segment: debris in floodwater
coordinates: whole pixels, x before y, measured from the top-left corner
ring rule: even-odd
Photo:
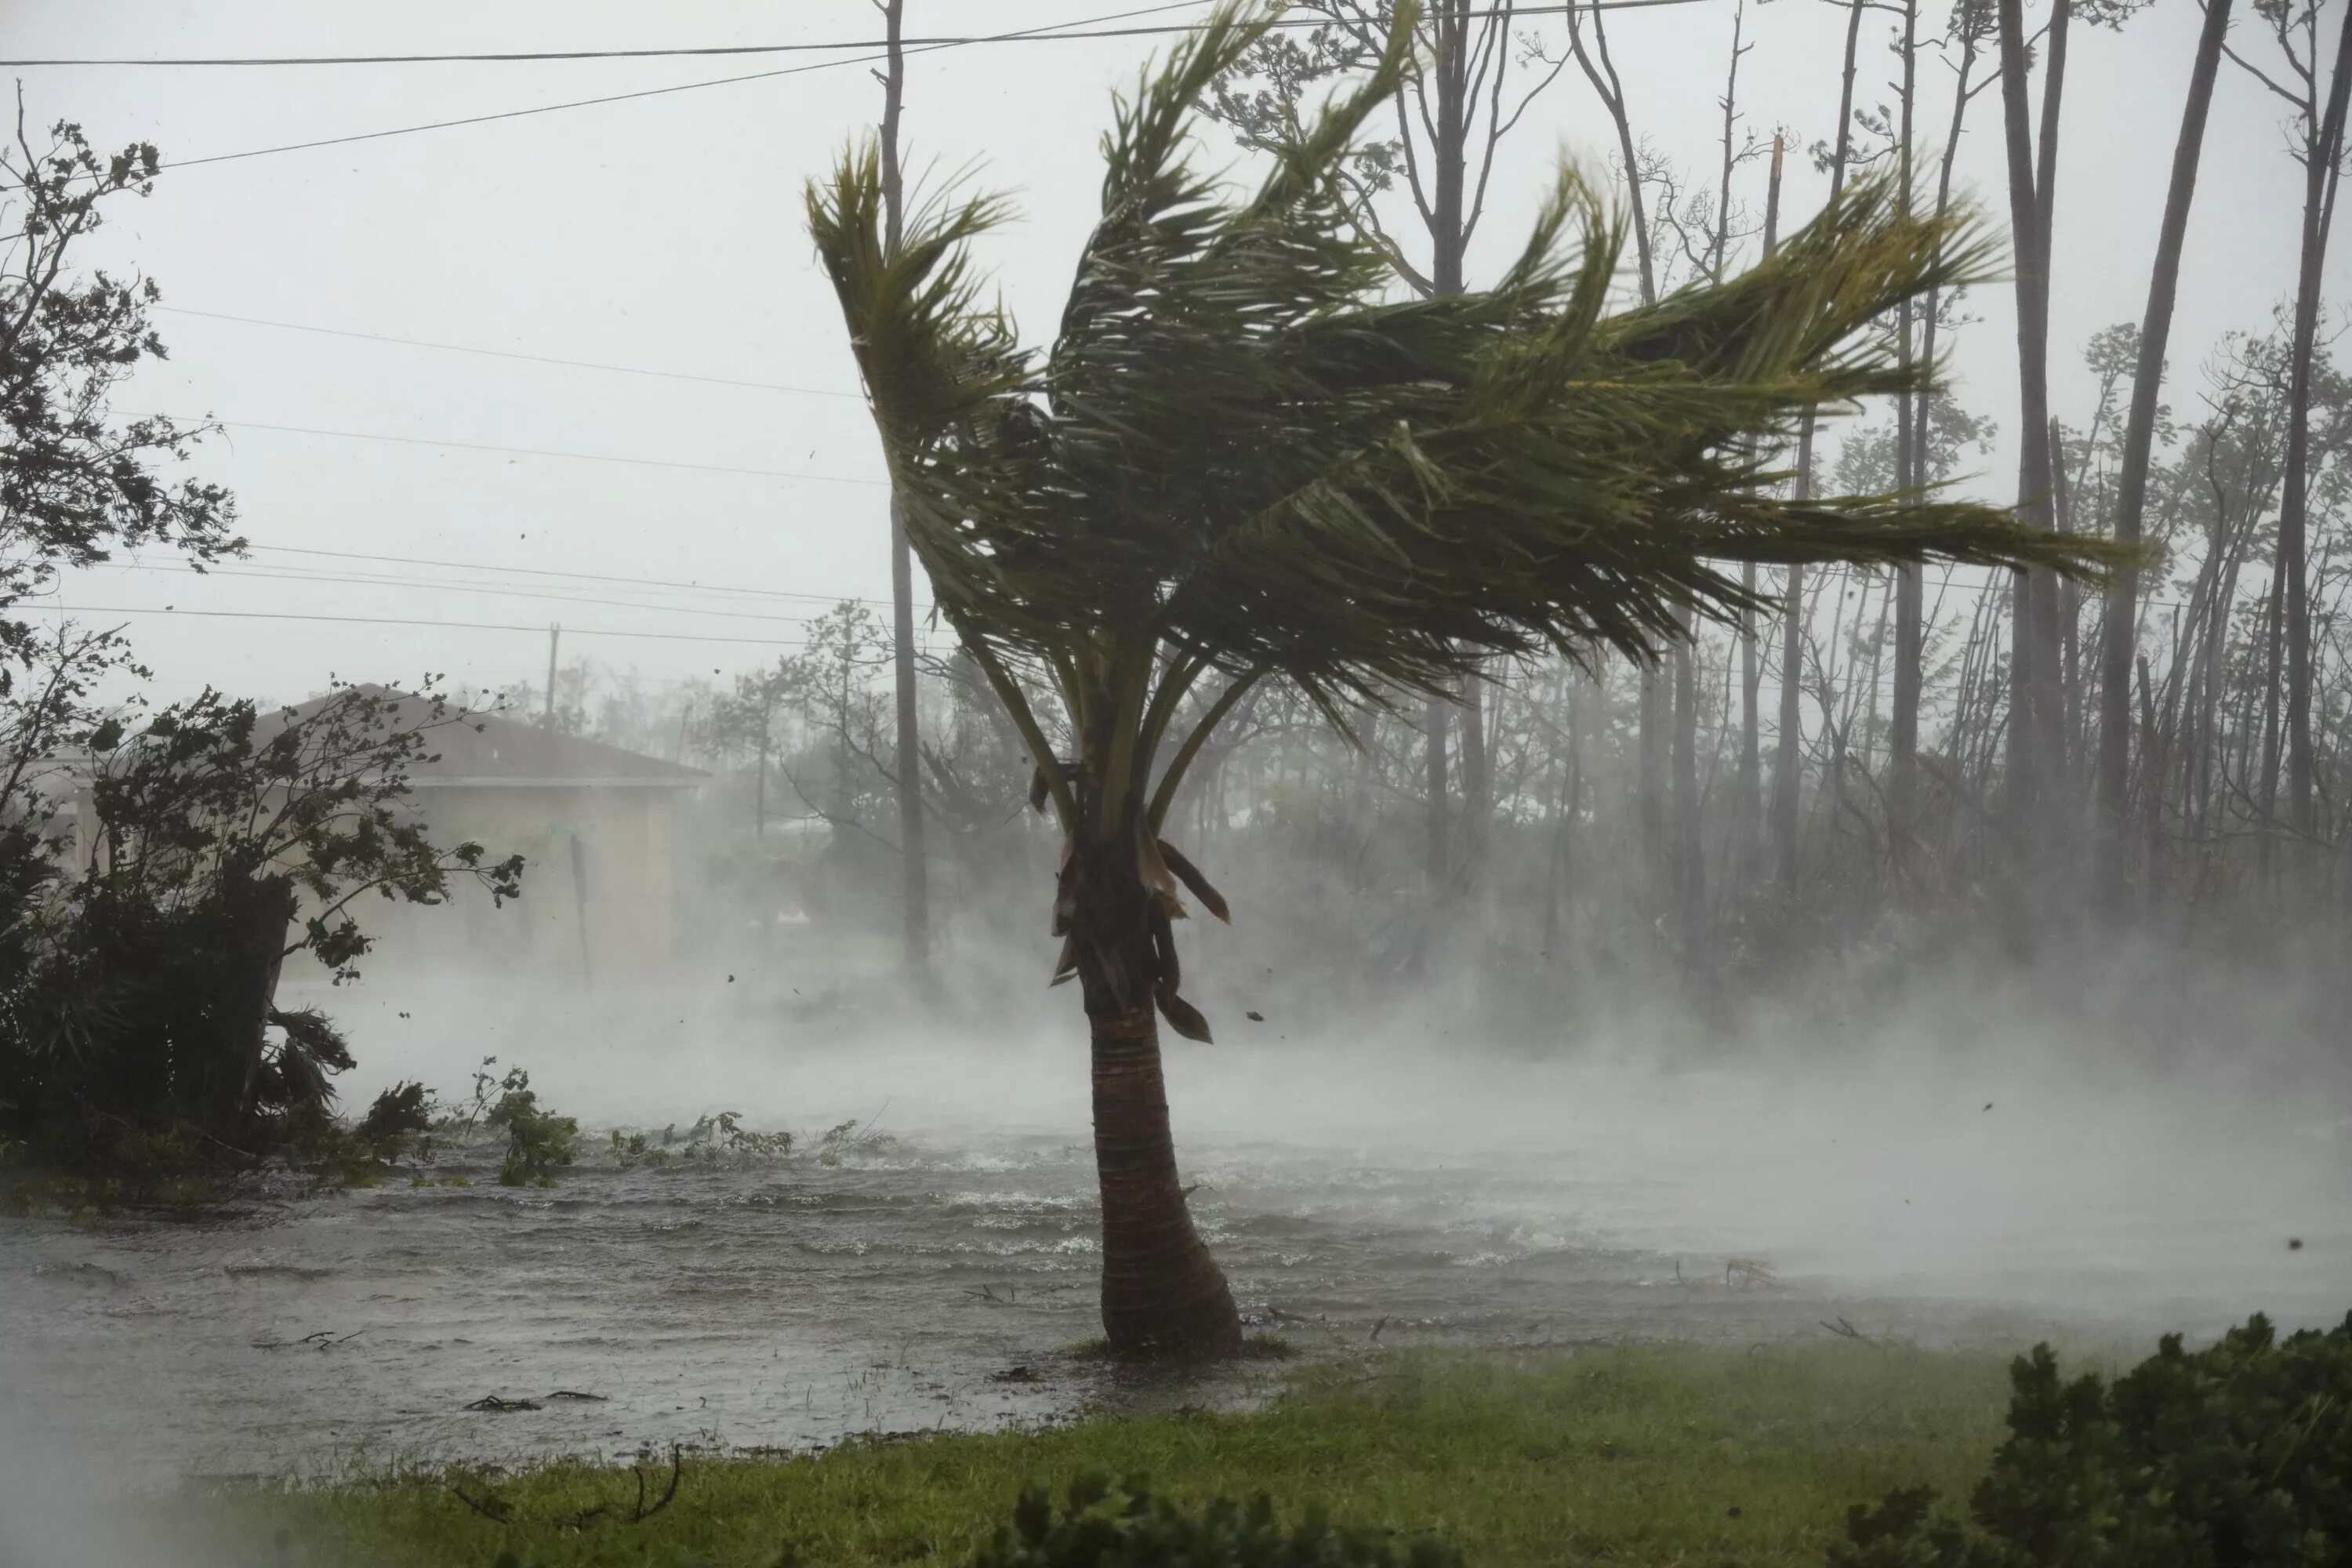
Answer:
[[[1253,1022],[1265,1022],[1263,1015],[1256,1011],[1252,1010],[1244,1012],[1244,1017]]]
[[[528,1399],[509,1400],[492,1394],[462,1407],[467,1411],[500,1413],[541,1410],[541,1406],[538,1402]]]
[[[1026,1364],[1017,1364],[1003,1370],[990,1373],[989,1381],[1001,1384],[1038,1384],[1045,1381],[1045,1376]]]
[[[366,1331],[362,1328],[338,1336],[331,1331],[320,1331],[293,1341],[252,1342],[252,1348],[265,1350],[286,1348],[311,1348],[323,1352],[342,1344]]]
[[[591,1402],[608,1402],[609,1396],[590,1393],[560,1389],[544,1395],[544,1399]]]
[[[2287,1244],[2290,1251],[2300,1251],[2304,1246],[2303,1238],[2298,1237],[2290,1237]]]

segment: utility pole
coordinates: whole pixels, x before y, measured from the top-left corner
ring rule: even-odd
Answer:
[[[552,731],[554,728],[554,709],[560,623],[551,623],[547,674],[543,703],[542,728]]]
[[[911,552],[900,500],[894,489],[890,504],[891,563],[896,720],[897,791],[898,803],[904,955],[909,968],[920,968],[929,961],[928,891],[915,660]],[[898,141],[904,79],[902,33],[904,0],[876,0],[886,19],[887,68],[882,76],[885,97],[880,135],[887,249],[895,256],[902,242],[903,197]]]

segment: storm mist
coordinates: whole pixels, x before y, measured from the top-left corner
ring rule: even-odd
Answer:
[[[1319,1365],[1410,1351],[2060,1345],[2100,1358],[2245,1321],[2326,1328],[2352,1306],[2352,385],[2337,358],[2346,267],[2330,237],[2352,47],[2343,5],[1614,0],[1536,6],[1344,0],[1097,14],[1079,4],[405,7],[397,21],[268,5],[221,16],[124,3],[13,6],[0,27],[28,128],[6,160],[0,750],[0,1563],[123,1561],[108,1499],[555,1459],[814,1453],[855,1437],[1008,1428],[1274,1398],[1266,1345]]]

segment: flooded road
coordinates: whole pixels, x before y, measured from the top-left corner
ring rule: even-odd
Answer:
[[[676,1441],[800,1448],[855,1433],[1039,1421],[1084,1406],[1202,1398],[1183,1385],[1122,1386],[1066,1350],[1094,1334],[1097,1241],[1082,1046],[828,1037],[754,1052],[664,1001],[611,1004],[567,1021],[486,1013],[478,1003],[359,1005],[339,996],[372,1076],[351,1099],[397,1075],[457,1089],[482,1054],[526,1063],[550,1107],[583,1117],[584,1158],[552,1189],[498,1187],[491,1150],[441,1157],[429,1181],[245,1205],[207,1219],[0,1220],[0,1377],[9,1421],[150,1476],[321,1471],[414,1458],[631,1452]],[[1171,1100],[1197,1215],[1250,1318],[1301,1347],[1685,1338],[1735,1344],[1814,1334],[1841,1318],[1866,1334],[2024,1342],[2048,1333],[2210,1331],[2261,1308],[2293,1324],[2338,1320],[2352,1302],[2352,1125],[2326,1111],[2058,1095],[1995,1099],[1979,1080],[1893,1071],[1806,1089],[1761,1069],[1672,1075],[1564,1064],[1388,1058],[1285,1044],[1171,1053]],[[596,1128],[681,1126],[715,1109],[800,1135],[785,1159],[623,1170]],[[845,1118],[867,1131],[821,1152],[821,1131]],[[467,1409],[484,1399],[535,1402],[537,1410]]]

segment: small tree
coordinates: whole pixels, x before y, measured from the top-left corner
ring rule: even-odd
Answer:
[[[2097,546],[2021,529],[2006,512],[1908,498],[1783,499],[1764,459],[1806,406],[1913,390],[1923,376],[1849,341],[1897,301],[1979,267],[1985,252],[1957,223],[1902,213],[1885,184],[1864,181],[1753,271],[1608,315],[1623,230],[1583,184],[1563,174],[1520,254],[1490,289],[1400,301],[1388,295],[1389,255],[1357,226],[1348,162],[1364,120],[1398,90],[1416,14],[1402,5],[1376,68],[1280,149],[1255,191],[1225,192],[1186,163],[1193,103],[1267,28],[1227,6],[1142,83],[1106,139],[1102,208],[1050,352],[1023,350],[1003,313],[981,305],[967,246],[1003,213],[992,199],[933,204],[889,247],[878,158],[855,153],[807,196],[815,246],[837,291],[912,539],[945,616],[1023,734],[1066,837],[1052,922],[1091,1025],[1094,1123],[1104,1230],[1103,1322],[1115,1349],[1233,1350],[1241,1335],[1232,1292],[1191,1224],[1173,1155],[1153,1010],[1188,1038],[1207,1039],[1208,1025],[1184,999],[1173,928],[1185,889],[1222,919],[1224,900],[1160,830],[1182,777],[1220,721],[1260,682],[1290,681],[1334,721],[1396,689],[1440,698],[1485,658],[1552,649],[1581,660],[1604,646],[1652,662],[1694,613],[1725,619],[1753,600],[1719,563],[1946,559],[2082,570]],[[1021,675],[1059,699],[1058,747]]]
[[[520,856],[493,862],[478,843],[440,847],[404,804],[412,767],[427,760],[434,731],[468,718],[429,691],[422,698],[350,687],[304,709],[269,714],[210,691],[132,726],[110,718],[80,738],[89,754],[87,793],[95,832],[88,863],[45,902],[18,990],[25,998],[0,1043],[0,1100],[27,1135],[87,1128],[92,1120],[153,1131],[186,1125],[247,1152],[257,1116],[329,1099],[328,1076],[352,1065],[340,1037],[319,1014],[278,1010],[275,992],[285,958],[308,951],[342,982],[373,944],[353,910],[364,896],[438,904],[462,881],[478,882],[499,902],[520,891]],[[284,1037],[273,1052],[268,1032],[275,1025]]]
[[[60,568],[103,563],[111,547],[155,543],[179,548],[198,566],[244,546],[233,534],[234,501],[221,486],[157,473],[157,464],[182,462],[212,426],[185,426],[161,416],[118,423],[109,413],[108,395],[142,362],[166,353],[146,314],[160,294],[153,281],[73,272],[69,253],[102,224],[101,203],[122,193],[149,194],[160,163],[155,147],[140,142],[105,158],[92,151],[79,125],[60,121],[40,152],[27,135],[20,97],[14,146],[0,148],[0,613],[48,586]],[[0,647],[20,653],[33,634],[23,624],[0,614]]]

